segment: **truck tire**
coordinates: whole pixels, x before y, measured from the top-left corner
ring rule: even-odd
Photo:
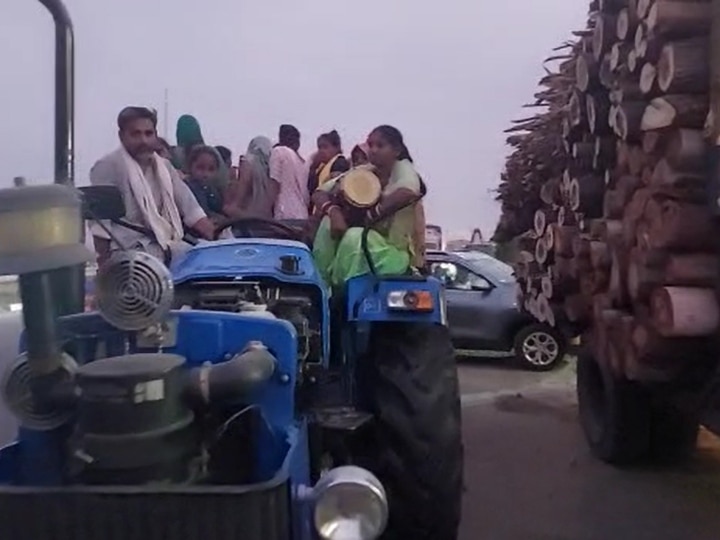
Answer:
[[[577,378],[577,392],[580,420],[587,441],[593,454],[602,461],[619,466],[635,464],[649,458],[651,427],[651,394],[640,385],[626,379],[615,376],[607,366],[600,365],[587,349],[583,349],[578,355]]]
[[[678,409],[674,404],[665,400],[653,403],[650,442],[650,453],[654,461],[660,464],[671,465],[682,462],[690,458],[696,449],[700,423],[696,414]]]
[[[513,342],[516,363],[524,369],[535,371],[549,371],[556,367],[563,358],[567,348],[566,340],[562,334],[547,324],[536,323],[523,327],[516,335]]]
[[[370,449],[370,468],[380,479],[387,490],[390,510],[387,531],[381,538],[387,540],[456,540],[460,522],[463,481],[463,452],[460,397],[456,362],[448,328],[439,325],[411,323],[376,323],[371,330],[365,390],[369,408],[375,417],[374,448]]]

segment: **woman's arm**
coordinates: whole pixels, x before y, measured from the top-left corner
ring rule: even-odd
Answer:
[[[387,195],[382,196],[376,208],[376,214],[385,216],[386,215],[390,215],[406,206],[408,206],[417,200],[419,200],[419,194],[416,192],[406,188],[400,188]]]
[[[323,217],[328,216],[330,220],[331,232],[334,238],[341,238],[348,226],[341,206],[337,204],[333,190],[337,184],[337,180],[329,180],[314,192],[311,198],[314,210],[309,220],[308,229],[313,237]]]
[[[372,222],[380,217],[387,217],[421,199],[423,192],[422,182],[411,164],[404,162],[400,162],[396,167],[398,168],[393,172],[396,176],[391,184],[381,197],[379,202],[370,214],[369,218]]]

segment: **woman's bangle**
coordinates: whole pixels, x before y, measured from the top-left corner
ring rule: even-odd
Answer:
[[[339,210],[342,208],[336,204],[331,204],[327,210],[326,215],[330,216],[330,212],[335,209],[335,210]]]
[[[368,210],[368,215],[370,220],[374,220],[378,218],[381,214],[381,209],[379,204],[376,205]]]
[[[319,207],[319,214],[324,215],[326,215],[329,210],[329,208],[333,205],[333,201],[329,200],[325,202]]]

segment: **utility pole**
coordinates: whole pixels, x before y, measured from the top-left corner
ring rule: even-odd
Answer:
[[[163,124],[163,136],[166,141],[168,140],[169,118],[169,92],[167,88],[165,88],[164,93],[164,109],[163,113],[164,117]]]

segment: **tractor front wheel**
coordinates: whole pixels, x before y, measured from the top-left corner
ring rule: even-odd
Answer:
[[[369,466],[387,489],[390,509],[388,527],[383,539],[456,540],[460,521],[463,486],[463,453],[460,398],[456,361],[448,329],[440,325],[409,323],[380,323],[373,326],[370,342],[364,394],[375,417],[376,431]]]

